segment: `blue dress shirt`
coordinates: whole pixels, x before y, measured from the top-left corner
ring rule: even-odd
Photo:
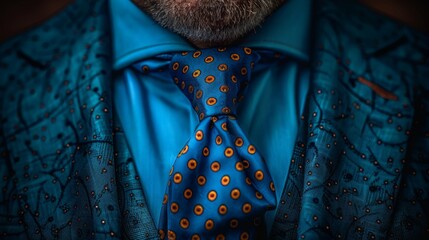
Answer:
[[[158,222],[169,171],[178,153],[191,135],[199,120],[190,103],[173,82],[167,72],[151,71],[143,75],[131,67],[132,63],[143,61],[149,66],[163,65],[151,57],[161,54],[195,49],[185,39],[161,27],[139,9],[130,1],[112,0],[110,4],[113,38],[114,68],[118,73],[114,83],[114,96],[115,106],[135,161],[150,211],[155,223]],[[277,190],[277,199],[279,199],[287,176],[291,156],[297,133],[298,119],[302,113],[309,83],[309,71],[308,67],[309,53],[310,14],[311,6],[310,0],[289,0],[266,20],[261,27],[246,37],[239,45],[255,48],[263,48],[286,54],[286,59],[273,64],[270,68],[254,72],[245,99],[238,107],[238,120],[243,130],[265,158]],[[266,224],[270,230],[274,217],[275,210],[266,214]]]

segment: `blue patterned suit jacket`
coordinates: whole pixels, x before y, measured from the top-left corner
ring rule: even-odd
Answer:
[[[429,38],[349,1],[321,0],[315,3],[311,87],[296,144],[286,185],[282,195],[270,239],[422,239],[429,234],[429,80]],[[133,239],[157,239],[157,230],[147,208],[141,185],[121,127],[117,123],[112,101],[111,52],[107,2],[103,0],[77,0],[62,12],[43,24],[0,45],[0,132],[0,238],[5,239],[105,239],[110,238]]]

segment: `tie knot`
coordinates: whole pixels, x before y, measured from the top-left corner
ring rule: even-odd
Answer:
[[[226,114],[235,114],[236,109],[236,105],[241,99],[250,79],[253,64],[257,62],[260,58],[258,54],[249,48],[233,47],[235,48],[216,48],[199,50],[194,52],[187,52],[179,53],[174,55],[171,62],[170,71],[174,81],[191,102],[200,119],[210,116]]]

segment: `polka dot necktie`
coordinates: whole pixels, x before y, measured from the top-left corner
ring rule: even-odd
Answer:
[[[249,80],[253,66],[260,58],[259,54],[249,48],[238,48],[229,48],[207,49],[193,52],[186,52],[173,55],[170,66],[170,70],[173,80],[190,101],[200,120],[193,134],[180,152],[171,170],[167,188],[163,203],[159,226],[159,231],[161,239],[255,239],[264,227],[263,220],[265,211],[273,209],[276,202],[274,184],[262,157],[243,132],[236,119],[236,106],[241,99]]]

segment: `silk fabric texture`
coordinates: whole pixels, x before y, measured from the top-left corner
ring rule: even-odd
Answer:
[[[250,142],[236,121],[236,106],[243,98],[251,77],[251,71],[260,59],[260,55],[249,48],[232,48],[203,49],[193,52],[185,52],[174,55],[171,61],[171,71],[172,79],[190,101],[200,120],[193,134],[179,154],[171,170],[160,219],[160,234],[162,239],[207,239],[211,238],[222,239],[236,238],[245,239],[254,239],[257,235],[261,236],[265,235],[263,220],[265,211],[275,208],[276,201],[274,184],[269,173],[262,156]]]

